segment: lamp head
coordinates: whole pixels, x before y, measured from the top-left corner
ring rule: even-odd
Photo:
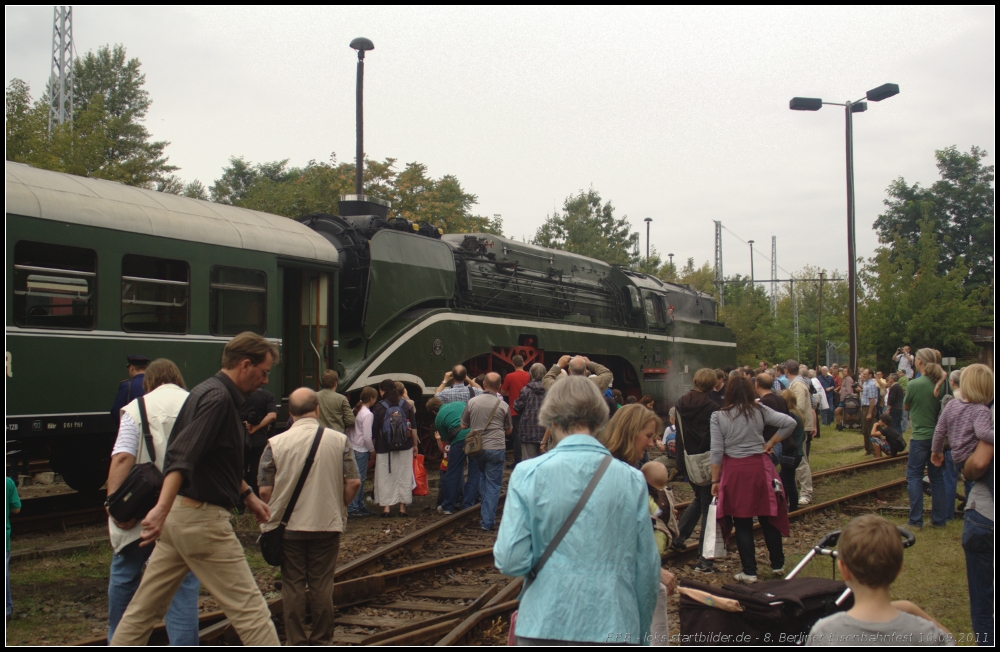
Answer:
[[[851,113],[858,113],[867,111],[867,102],[861,101],[863,102],[856,102],[851,104],[850,109]]]
[[[647,223],[652,221],[652,219],[651,217],[647,217],[643,220]]]
[[[822,106],[822,100],[819,98],[813,98],[795,97],[790,101],[789,106],[790,110],[805,111],[818,111]]]
[[[866,99],[874,102],[878,102],[898,94],[900,91],[898,84],[886,83],[874,89],[870,90],[866,93]]]
[[[374,49],[374,45],[372,41],[363,37],[359,37],[352,40],[350,44],[350,47],[358,52],[358,56],[359,60],[363,60],[366,52]]]

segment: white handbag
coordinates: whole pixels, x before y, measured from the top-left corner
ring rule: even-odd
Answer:
[[[684,461],[686,473],[689,480],[692,484],[703,486],[711,485],[712,481],[710,455],[711,457],[711,451],[693,455],[688,454],[688,448],[684,438],[682,421],[679,410],[675,410],[678,432],[684,448]]]
[[[701,555],[705,560],[720,559],[724,559],[726,556],[725,544],[721,532],[717,526],[717,498],[714,496],[708,510],[706,518],[703,546],[701,551]]]

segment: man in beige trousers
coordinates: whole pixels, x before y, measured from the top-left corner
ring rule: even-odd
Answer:
[[[276,345],[256,334],[247,331],[232,338],[223,351],[222,370],[192,390],[177,419],[167,446],[163,471],[165,476],[159,500],[142,522],[141,546],[157,542],[140,585],[112,637],[112,645],[145,646],[154,626],[162,620],[175,593],[190,569],[217,601],[245,645],[280,645],[264,598],[247,563],[243,548],[231,526],[230,513],[240,500],[261,524],[270,520],[269,507],[256,496],[244,480],[243,456],[246,436],[238,411],[244,397],[265,384],[271,367],[279,359]]]
[[[289,645],[329,645],[333,643],[334,625],[333,589],[335,569],[341,534],[346,526],[347,516],[346,507],[356,496],[361,484],[352,446],[344,434],[328,428],[323,429],[314,460],[290,517],[285,517],[285,511],[300,477],[320,426],[318,396],[311,388],[299,388],[289,395],[289,411],[294,422],[290,429],[270,439],[261,459],[258,480],[261,498],[269,503],[272,518],[260,528],[265,532],[275,529],[285,519],[287,523],[282,539],[282,592],[286,638]],[[305,629],[307,602],[312,621],[312,631],[307,635]]]

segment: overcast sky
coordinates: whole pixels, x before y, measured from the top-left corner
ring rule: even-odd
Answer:
[[[995,9],[946,7],[721,9],[701,8],[289,8],[254,9],[76,7],[73,31],[78,54],[115,42],[140,59],[153,102],[146,123],[155,138],[171,141],[167,151],[181,178],[212,184],[232,154],[257,162],[286,159],[295,166],[336,153],[339,162],[354,160],[355,55],[348,45],[355,36],[369,37],[377,48],[365,58],[365,148],[369,157],[423,162],[434,177],[453,173],[479,200],[477,213],[502,215],[507,236],[527,238],[564,198],[591,185],[645,236],[643,217],[652,217],[652,245],[677,261],[713,259],[714,219],[756,245],[755,276],[769,278],[770,237],[777,236],[779,266],[794,273],[806,264],[846,270],[844,114],[838,106],[814,113],[789,111],[789,98],[804,95],[844,103],[887,81],[899,84],[901,93],[854,116],[859,255],[869,256],[878,242],[870,226],[881,209],[887,185],[898,176],[927,185],[937,180],[934,149],[979,145],[995,155]],[[5,9],[6,79],[25,78],[37,98],[48,78],[52,30],[52,7]],[[728,232],[723,239],[725,274],[749,273],[749,248]]]

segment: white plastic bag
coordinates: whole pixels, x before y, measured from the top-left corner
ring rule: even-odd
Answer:
[[[707,560],[726,558],[725,544],[720,530],[717,525],[717,498],[713,498],[708,510],[705,527],[705,534],[703,542],[702,557]]]

